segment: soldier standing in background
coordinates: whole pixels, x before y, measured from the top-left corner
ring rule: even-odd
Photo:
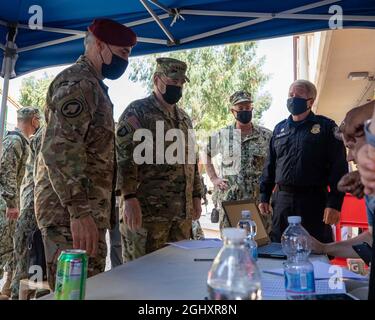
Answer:
[[[25,166],[29,151],[29,137],[34,134],[39,127],[39,109],[31,107],[23,107],[17,111],[17,128],[13,131],[8,131],[3,142],[1,161],[0,188],[0,273],[5,272],[4,277],[5,281],[1,292],[3,300],[9,298],[11,294],[10,288],[12,276],[14,269],[13,242],[16,222],[20,212],[20,190],[25,171]]]
[[[36,171],[36,158],[40,150],[43,129],[41,126],[35,134],[30,137],[30,151],[26,162],[25,173],[21,186],[20,195],[20,215],[16,224],[14,236],[14,256],[15,266],[11,286],[11,296],[12,300],[17,300],[19,297],[19,281],[28,277],[27,261],[28,245],[27,241],[29,236],[38,229],[38,228],[35,216],[34,203],[34,178]]]
[[[224,201],[229,201],[250,199],[256,202],[259,197],[259,181],[267,155],[268,145],[272,135],[271,131],[263,127],[256,125],[252,122],[253,103],[251,95],[245,91],[236,91],[230,98],[231,110],[236,122],[221,130],[211,138],[207,150],[207,158],[206,171],[215,188],[213,198],[219,210],[219,216],[220,230],[230,226],[228,219],[221,204]],[[216,172],[211,160],[215,155],[221,155],[221,160],[218,164],[219,176]],[[271,232],[271,217],[261,216],[267,231]],[[235,139],[234,129],[239,129],[241,134],[241,142],[238,146],[233,139]],[[237,172],[230,173],[229,168],[238,168]],[[233,150],[240,147],[239,151]]]

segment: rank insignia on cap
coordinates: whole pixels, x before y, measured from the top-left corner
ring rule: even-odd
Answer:
[[[311,133],[316,134],[320,133],[320,124],[316,124],[312,127],[311,132]]]
[[[72,100],[70,100],[63,104],[61,111],[64,116],[68,118],[74,118],[78,116],[82,111],[83,109],[82,102],[76,99]]]

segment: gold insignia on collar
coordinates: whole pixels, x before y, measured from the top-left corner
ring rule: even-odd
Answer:
[[[316,124],[312,127],[311,132],[312,134],[316,134],[320,133],[320,124]]]

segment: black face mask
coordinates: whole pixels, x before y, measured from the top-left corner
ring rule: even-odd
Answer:
[[[128,65],[128,60],[125,60],[113,53],[109,46],[108,45],[108,49],[111,51],[112,55],[112,59],[110,63],[111,64],[108,64],[104,63],[104,59],[101,55],[103,61],[101,73],[102,73],[103,77],[107,78],[112,80],[117,79],[122,76],[126,69]]]
[[[162,96],[165,102],[171,105],[172,105],[176,103],[181,99],[182,95],[182,87],[173,85],[168,85],[166,84],[162,81],[166,86],[166,90],[164,94],[162,94]]]
[[[292,97],[287,99],[287,107],[289,112],[293,115],[298,115],[303,113],[309,109],[307,105],[307,101],[311,100],[311,97],[310,99],[306,99],[297,97]]]
[[[244,110],[242,111],[237,111],[237,115],[236,119],[243,124],[245,124],[249,123],[252,119],[252,110]]]

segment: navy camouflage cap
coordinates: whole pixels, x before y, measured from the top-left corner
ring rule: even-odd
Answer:
[[[21,108],[17,110],[17,118],[20,119],[29,119],[35,116],[36,117],[40,119],[41,117],[39,109],[35,107],[21,107]]]
[[[157,63],[156,72],[164,74],[167,77],[173,79],[180,80],[178,79],[183,79],[189,82],[189,78],[186,76],[187,66],[185,62],[176,59],[165,57],[161,57],[163,58],[157,58],[156,61]]]
[[[246,91],[242,90],[241,91],[237,91],[233,94],[231,95],[229,100],[232,105],[235,105],[242,102],[253,102],[252,97],[251,99],[251,94]]]

